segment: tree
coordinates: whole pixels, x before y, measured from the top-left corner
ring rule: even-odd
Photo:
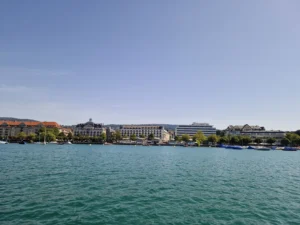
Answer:
[[[36,134],[32,133],[30,133],[27,137],[27,139],[31,142],[35,140],[36,138]]]
[[[217,135],[213,134],[207,137],[208,142],[210,142],[214,144],[217,143],[218,139]]]
[[[216,135],[222,137],[226,136],[225,135],[225,132],[222,130],[216,130]]]
[[[232,136],[230,140],[230,143],[233,144],[238,144],[239,142],[239,137],[237,136]]]
[[[26,134],[24,132],[20,132],[18,136],[18,137],[20,140],[24,140],[26,138]]]
[[[73,135],[70,131],[67,136],[69,140],[73,139]]]
[[[100,138],[101,141],[104,142],[106,141],[106,134],[105,133],[101,133]]]
[[[219,140],[219,143],[222,144],[227,144],[228,143],[228,139],[225,135],[223,138],[222,136]]]
[[[145,138],[146,136],[142,134],[141,133],[140,138]]]
[[[191,141],[190,140],[190,136],[186,134],[183,134],[181,137],[182,141],[187,142]]]
[[[50,141],[55,141],[56,140],[56,136],[51,132],[47,132],[46,139],[47,141],[52,142]]]
[[[62,132],[60,133],[59,133],[57,137],[58,139],[62,139],[62,140],[66,139],[66,135]]]
[[[262,139],[258,137],[254,139],[254,141],[257,145],[258,144],[262,143]]]
[[[116,133],[116,141],[118,141],[122,140],[122,137],[120,131],[116,131],[115,135]]]
[[[290,140],[290,144],[294,146],[295,145],[297,145],[297,140],[298,142],[299,135],[298,135],[294,133],[288,133],[286,136],[286,138]]]
[[[199,131],[193,136],[193,140],[198,141],[201,143],[203,143],[206,139],[205,135],[201,132],[203,131]]]
[[[154,134],[149,134],[148,139],[149,140],[154,140]]]
[[[111,133],[110,138],[111,139],[107,141],[111,141],[109,142],[113,143],[117,140],[116,137],[116,133]]]
[[[300,136],[300,130],[298,130],[294,133]]]
[[[135,141],[136,141],[137,138],[135,134],[133,134],[130,136],[130,140]]]
[[[175,135],[174,140],[180,142],[181,141],[181,137],[180,136],[176,136]]]
[[[273,145],[276,141],[276,139],[274,138],[268,138],[267,141],[268,144]]]
[[[242,145],[247,145],[251,143],[252,141],[252,139],[248,136],[240,136],[239,139],[239,143]]]
[[[281,141],[281,144],[284,146],[288,146],[290,144],[290,140],[289,139],[285,137],[285,139],[284,137]]]
[[[56,136],[58,136],[60,132],[58,128],[54,127],[56,128],[53,128],[51,129],[52,133]]]

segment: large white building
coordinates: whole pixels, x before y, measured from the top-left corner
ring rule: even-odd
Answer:
[[[135,135],[139,138],[142,134],[143,135],[146,137],[147,137],[151,134],[153,134],[155,138],[157,138],[165,142],[169,141],[170,137],[170,134],[165,130],[163,126],[156,126],[138,125],[124,125],[120,127],[120,131],[122,136],[126,136],[130,137],[131,135]]]
[[[82,136],[96,137],[101,135],[102,133],[106,133],[106,129],[105,129],[103,124],[101,123],[96,123],[92,122],[92,119],[89,119],[89,121],[85,123],[76,125],[74,129],[74,135],[77,136],[81,135]]]
[[[175,131],[175,135],[177,136],[181,136],[184,134],[186,134],[190,136],[194,136],[198,131],[200,131],[206,136],[207,136],[211,135],[216,134],[216,128],[215,128],[211,125],[207,123],[198,123],[194,122],[193,124],[189,125],[180,125],[176,127]]]
[[[247,124],[245,125],[241,125],[231,126],[233,125],[228,126],[225,130],[225,135],[234,135],[232,136],[239,135],[245,135],[250,137],[254,139],[255,138],[260,138],[264,140],[262,141],[266,141],[269,138],[274,138],[277,140],[278,144],[280,140],[285,137],[286,133],[286,132],[278,130],[266,130],[265,127],[257,126],[258,125],[252,126],[251,126]]]

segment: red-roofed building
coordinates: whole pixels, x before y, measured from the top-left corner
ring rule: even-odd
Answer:
[[[25,134],[36,133],[43,127],[51,128],[55,128],[55,127],[59,129],[60,127],[60,125],[58,123],[54,122],[49,122],[29,121],[24,121],[26,122],[18,121],[0,121],[0,137],[15,136],[17,136],[20,132],[24,132]]]

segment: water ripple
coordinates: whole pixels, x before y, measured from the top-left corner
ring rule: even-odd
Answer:
[[[287,152],[273,151],[269,152],[247,151],[232,151],[210,148],[133,147],[127,146],[88,146],[80,145],[64,146],[14,145],[0,146],[0,224],[7,224],[133,224],[227,224],[299,224],[300,218],[300,195],[299,191],[300,171],[300,152]]]

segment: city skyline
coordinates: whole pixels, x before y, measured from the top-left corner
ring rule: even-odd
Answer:
[[[299,13],[300,5],[298,1],[260,1],[242,2],[230,0],[225,2],[195,1],[161,1],[143,2],[134,0],[109,2],[99,1],[59,1],[43,2],[35,1],[25,2],[4,0],[0,2],[0,25],[1,29],[0,50],[0,70],[1,82],[0,86],[1,116],[35,119],[41,121],[56,121],[61,124],[71,125],[84,122],[91,118],[95,121],[107,124],[190,124],[195,121],[211,123],[218,129],[224,129],[229,125],[243,124],[262,125],[269,129],[291,131],[299,129],[298,116],[300,109],[299,75],[300,41]]]

